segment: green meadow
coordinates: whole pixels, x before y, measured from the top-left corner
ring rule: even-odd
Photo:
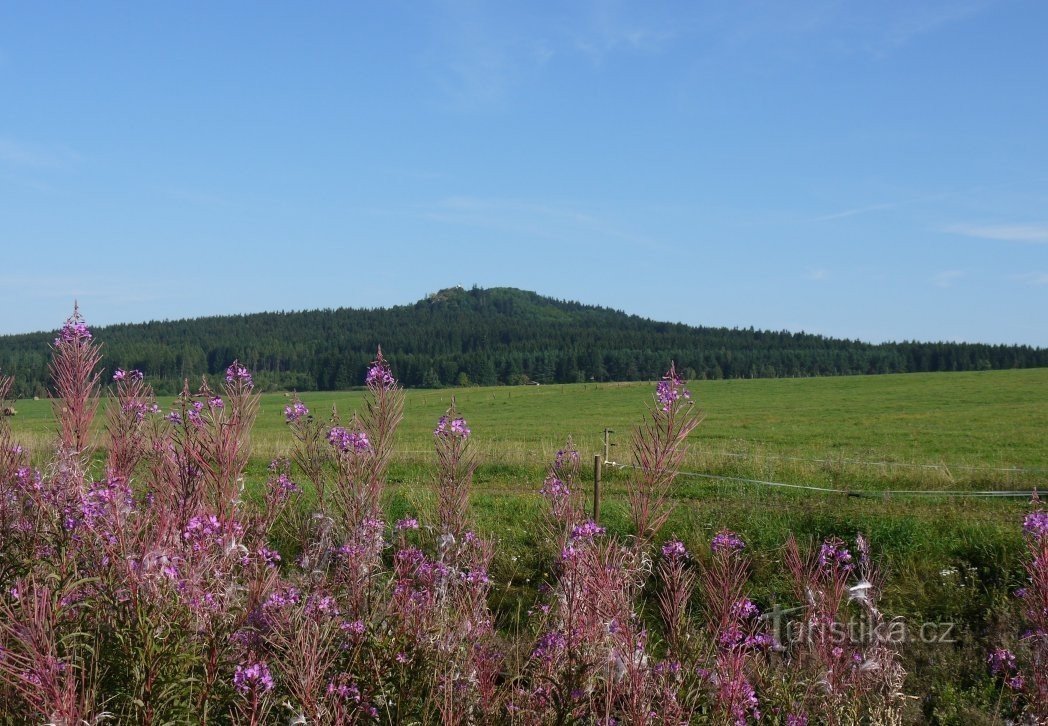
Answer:
[[[691,438],[694,455],[733,454],[758,459],[772,456],[835,460],[854,460],[911,464],[1001,468],[1048,468],[1048,450],[1043,441],[1048,421],[1048,369],[1021,370],[811,378],[696,381],[691,384],[695,406],[705,418]],[[604,427],[615,429],[614,440],[624,459],[630,429],[640,422],[655,387],[649,383],[611,383],[425,390],[408,390],[400,441],[405,456],[430,450],[432,426],[453,398],[473,427],[477,448],[499,459],[539,463],[571,436],[583,452],[599,451]],[[287,394],[264,394],[254,436],[260,458],[279,452],[285,445],[283,411]],[[19,401],[12,426],[27,443],[45,443],[53,425],[49,401]],[[300,394],[314,412],[326,415],[335,406],[345,420],[361,404],[361,391]],[[889,468],[888,480],[899,474]],[[966,476],[960,467],[953,476]]]

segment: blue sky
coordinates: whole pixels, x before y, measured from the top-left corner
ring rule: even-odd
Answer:
[[[1042,1],[948,2],[426,3],[1,3],[0,16],[0,334],[58,327],[76,298],[92,324],[258,311],[405,304],[449,285],[513,286],[675,322],[797,330],[868,340],[941,339],[1048,345],[1048,5]]]

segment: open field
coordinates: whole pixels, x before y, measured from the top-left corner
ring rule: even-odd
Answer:
[[[974,472],[963,467],[1048,469],[1048,446],[1044,446],[1044,431],[1048,429],[1048,368],[1027,370],[790,379],[698,381],[690,385],[705,420],[691,436],[693,456],[760,459],[763,467],[787,466],[790,458],[774,465],[775,457],[828,460],[838,467],[848,465],[850,459],[872,462],[894,462],[899,466],[874,466],[876,478],[890,480],[904,475],[909,465],[955,465],[950,474],[959,479],[1009,480],[1009,472]],[[652,383],[628,383],[449,389],[407,391],[405,415],[398,441],[402,455],[430,452],[432,426],[454,397],[476,431],[476,444],[485,455],[518,463],[542,463],[571,435],[582,452],[599,452],[603,427],[615,429],[619,452],[624,452],[631,427],[640,421],[653,390]],[[286,445],[283,420],[284,394],[265,394],[254,434],[258,458],[276,456]],[[11,421],[16,434],[35,448],[46,441],[53,422],[49,401],[18,401],[18,415]],[[301,398],[315,413],[324,414],[334,405],[345,418],[361,403],[361,392],[304,393]]]

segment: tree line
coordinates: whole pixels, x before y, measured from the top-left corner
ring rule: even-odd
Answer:
[[[801,333],[661,323],[607,308],[551,299],[512,288],[454,288],[437,292],[414,304],[382,309],[344,309],[266,313],[106,326],[93,331],[103,345],[110,374],[116,368],[143,370],[159,394],[175,393],[187,377],[194,386],[200,375],[217,376],[236,358],[254,373],[256,384],[265,390],[339,390],[361,385],[379,344],[401,382],[408,387],[649,380],[659,377],[672,359],[689,379],[782,377],[1002,369],[1048,366],[1048,349],[1027,346],[937,342],[909,342],[874,344]],[[0,370],[15,376],[16,397],[45,396],[51,332],[0,337]]]

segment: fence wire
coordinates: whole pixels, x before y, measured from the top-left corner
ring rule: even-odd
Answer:
[[[955,490],[851,490],[805,484],[788,483],[742,477],[710,474],[698,472],[680,471],[676,475],[703,479],[750,484],[778,488],[811,491],[861,498],[880,499],[895,496],[935,497],[939,496],[950,497],[1021,498],[1031,499],[1037,494],[1037,490],[983,490],[979,491]],[[644,470],[642,467],[610,461],[605,461],[602,465],[620,469]]]

